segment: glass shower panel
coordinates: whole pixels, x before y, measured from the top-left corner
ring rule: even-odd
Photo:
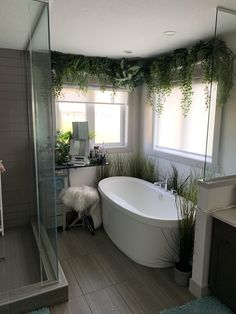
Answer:
[[[206,155],[210,155],[212,149],[210,146],[210,138],[213,133],[213,149],[212,160],[206,160],[205,169],[205,179],[220,176],[231,175],[236,174],[236,164],[235,160],[236,148],[236,142],[235,138],[236,130],[236,107],[235,103],[236,99],[236,87],[235,74],[233,77],[233,86],[230,91],[230,95],[225,104],[220,107],[218,105],[215,110],[210,109],[210,120],[214,120],[214,125],[209,123],[208,137],[208,141],[206,149]],[[222,8],[217,8],[216,25],[216,29],[215,36],[216,40],[223,40],[227,46],[235,56],[236,52],[236,12],[234,11]],[[235,57],[232,71],[235,73],[236,69]],[[229,68],[230,70],[230,64],[228,64]]]
[[[53,128],[52,110],[51,101],[51,62],[50,53],[48,13],[48,4],[38,1],[32,0],[32,10],[40,10],[40,17],[35,25],[33,26],[30,51],[31,51],[32,79],[33,117],[34,140],[35,150],[36,172],[37,203],[38,213],[38,235],[42,265],[44,266],[45,274],[42,270],[42,279],[47,281],[56,280],[58,276],[57,241],[56,212],[55,211],[55,189],[54,166],[54,151]]]

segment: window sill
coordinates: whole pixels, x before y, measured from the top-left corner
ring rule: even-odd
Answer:
[[[129,146],[116,146],[112,147],[104,147],[104,150],[109,153],[124,153],[129,152],[131,151]]]
[[[150,155],[160,158],[179,163],[187,165],[193,167],[202,169],[204,167],[205,161],[206,161],[209,165],[211,162],[211,158],[209,157],[205,160],[205,156],[201,155],[194,154],[177,151],[166,149],[157,149],[154,148],[149,151]]]

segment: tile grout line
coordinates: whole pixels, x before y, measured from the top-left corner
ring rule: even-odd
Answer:
[[[124,302],[126,306],[127,306],[131,313],[133,313],[133,312],[129,305],[126,301],[124,297],[121,295],[119,291],[116,287],[116,285],[122,283],[126,282],[126,280],[123,281],[119,283],[112,284],[106,287],[96,290],[92,292],[87,293],[83,295],[85,298],[87,303],[88,303],[87,298],[87,296],[94,294],[98,292],[106,289],[112,287],[114,287],[116,291]],[[89,307],[93,314],[92,308],[91,310],[90,306],[89,305]]]
[[[84,296],[84,293],[82,288],[81,285],[80,285],[75,273],[75,271],[74,271],[72,266],[68,258],[67,260],[66,260],[71,270],[78,285],[79,286],[83,296]],[[68,283],[68,287],[69,289],[69,285]]]
[[[92,314],[94,313],[92,310],[92,309],[85,295],[83,295],[84,298],[86,303],[88,306]]]
[[[111,287],[113,287],[117,284],[112,283],[114,284],[110,284],[110,285],[96,290],[86,293],[83,294],[83,296],[87,296],[91,294],[94,294],[102,290],[104,290]]]
[[[131,313],[133,313],[133,312],[130,306],[126,301],[125,297],[123,297],[123,296],[117,288],[115,284],[115,288],[118,293],[119,294],[121,298],[127,306]],[[126,282],[125,280],[124,282]]]
[[[91,291],[86,293],[83,289],[79,283],[79,282],[76,276],[75,271],[74,271],[72,266],[69,260],[72,258],[68,259],[67,260],[67,261],[72,272],[77,283],[81,290],[82,294],[82,296],[84,296],[85,298],[85,296],[105,289],[116,285],[117,284],[119,284],[125,282],[126,280],[116,283],[112,283],[107,285],[107,286]],[[105,274],[108,280],[109,278],[110,280],[109,276],[108,278],[106,272]],[[75,259],[78,257],[73,258]]]

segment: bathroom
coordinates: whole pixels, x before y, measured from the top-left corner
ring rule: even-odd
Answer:
[[[219,95],[220,79],[217,83],[208,76],[208,91],[202,79],[201,60],[194,70],[192,90],[185,89],[187,102],[181,107],[181,94],[174,77],[164,77],[163,84],[171,82],[172,95],[164,94],[165,102],[150,97],[147,70],[154,83],[160,63],[167,75],[170,59],[158,58],[163,55],[179,56],[181,63],[181,48],[194,48],[202,53],[204,45],[218,53],[218,40],[223,40],[226,45],[222,49],[230,62],[235,49],[235,36],[236,22],[234,1],[213,1],[209,4],[189,4],[184,0],[180,3],[191,23],[191,12],[199,11],[205,22],[195,21],[191,35],[180,22],[183,13],[175,6],[177,17],[165,22],[173,4],[166,4],[140,1],[136,17],[133,11],[134,2],[130,0],[125,4],[107,3],[86,5],[70,0],[66,5],[63,1],[5,0],[1,2],[0,71],[0,93],[1,97],[0,122],[0,158],[6,171],[1,171],[2,194],[0,199],[1,227],[5,229],[0,239],[0,313],[27,313],[32,310],[47,307],[51,313],[157,313],[176,306],[180,306],[208,294],[208,277],[213,278],[211,254],[211,235],[216,229],[214,220],[227,222],[227,217],[219,210],[224,208],[232,221],[234,216],[231,208],[235,203],[235,162],[234,153],[236,149],[234,115],[235,85],[231,86],[231,74],[221,71],[230,92],[222,106],[215,106]],[[172,202],[173,208],[167,219],[177,227],[176,193],[180,193],[180,186],[172,184],[177,175],[179,182],[203,180],[199,185],[196,219],[196,227],[201,222],[202,229],[196,229],[190,289],[175,284],[173,268],[176,253],[172,249],[170,227],[146,230],[146,223],[154,227],[152,219],[158,202]],[[136,181],[104,181],[104,186],[99,187],[102,206],[103,227],[93,230],[93,236],[86,226],[67,227],[74,221],[75,213],[63,205],[60,195],[62,188],[88,186],[97,187],[99,179],[112,176],[136,177],[150,182]],[[64,160],[59,160],[63,152],[59,144],[65,144],[62,132],[73,131],[72,122],[88,122],[89,129],[86,140],[87,149],[81,164],[67,166],[68,156],[73,156],[72,150],[68,149]],[[161,252],[162,265],[150,265],[147,257],[162,248],[161,237],[165,238],[170,256],[167,263]],[[129,215],[120,215],[124,206],[118,210],[117,201],[113,208],[109,200],[113,182],[117,199],[124,196],[123,202],[131,204]],[[94,22],[107,16],[114,24],[116,36],[100,22],[97,30]],[[211,282],[210,287],[223,303],[234,309],[231,299],[221,295]],[[94,77],[76,70],[83,65],[93,64]],[[143,213],[137,218],[135,210],[148,204],[149,219]],[[139,32],[148,40],[146,46],[140,43]],[[158,4],[165,18],[158,21]],[[154,40],[150,30],[154,27],[159,30]],[[123,16],[123,23],[120,31],[117,16]],[[115,71],[116,81],[109,72],[111,68]],[[217,39],[207,46],[208,41],[216,35]],[[129,26],[129,17],[135,25],[135,29]],[[158,82],[153,91],[158,95]],[[209,60],[208,66],[219,60]],[[151,193],[144,199],[145,190]],[[154,108],[147,103],[154,100]],[[84,166],[90,154],[90,163]],[[144,21],[141,27],[138,17]],[[129,199],[131,194],[135,196],[133,201]],[[64,14],[67,9],[68,13],[64,21]],[[191,98],[190,108],[188,101],[189,94]],[[59,139],[58,129],[63,137]],[[133,243],[127,240],[133,236]],[[104,39],[99,33],[104,31]],[[221,5],[228,9],[221,8],[215,9]]]

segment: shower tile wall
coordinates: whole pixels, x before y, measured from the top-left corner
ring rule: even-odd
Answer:
[[[2,175],[4,217],[5,227],[15,226],[25,224],[29,222],[32,215],[36,214],[34,194],[34,179],[32,162],[33,156],[30,140],[27,99],[25,62],[23,51],[7,49],[0,49],[0,157],[4,162],[7,172]]]

